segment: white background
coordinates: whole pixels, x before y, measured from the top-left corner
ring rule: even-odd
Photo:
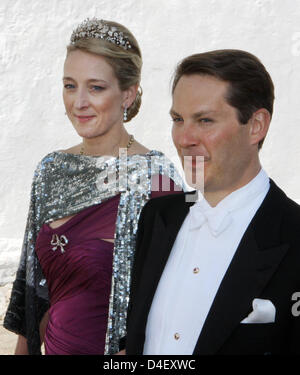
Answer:
[[[262,163],[267,172],[292,199],[300,200],[300,176],[298,172],[300,161],[300,111],[300,0],[96,0],[1,0],[0,7],[0,169],[0,285],[11,280],[18,262],[28,208],[30,187],[34,169],[39,160],[49,152],[70,147],[80,141],[64,113],[62,98],[62,71],[66,48],[73,28],[87,17],[94,17],[117,21],[128,27],[136,37],[142,50],[144,62],[141,86],[144,91],[142,107],[136,119],[125,126],[138,140],[149,148],[162,151],[179,165],[176,153],[170,136],[171,122],[168,113],[171,104],[170,85],[171,77],[177,62],[187,55],[208,50],[228,48],[244,49],[259,57],[273,78],[276,96],[273,120],[261,154]]]

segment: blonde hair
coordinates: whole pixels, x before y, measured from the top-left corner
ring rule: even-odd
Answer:
[[[109,27],[115,27],[127,37],[131,46],[131,49],[125,49],[104,39],[94,38],[83,38],[75,41],[74,43],[67,46],[67,57],[70,52],[78,49],[84,51],[98,55],[103,56],[114,71],[119,83],[119,86],[122,91],[126,90],[131,86],[140,84],[142,63],[142,55],[137,41],[131,32],[127,28],[120,24],[115,22],[103,20]],[[127,122],[137,115],[137,114],[141,105],[142,90],[140,86],[135,99],[130,108],[127,108],[127,119],[123,122]]]

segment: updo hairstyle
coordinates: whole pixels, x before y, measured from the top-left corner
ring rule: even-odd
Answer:
[[[67,46],[67,57],[70,52],[78,49],[84,51],[105,57],[106,61],[112,68],[118,80],[121,91],[125,91],[131,86],[139,84],[141,79],[142,57],[140,48],[137,41],[131,32],[127,28],[120,24],[115,22],[103,20],[104,23],[110,27],[117,27],[118,32],[122,32],[127,38],[131,46],[129,49],[125,49],[104,39],[96,38],[82,38]],[[132,118],[136,116],[141,105],[142,88],[139,86],[135,100],[129,108],[127,108],[127,120],[123,122],[129,122]]]

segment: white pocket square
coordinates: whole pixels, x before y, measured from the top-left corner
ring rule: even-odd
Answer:
[[[241,321],[241,323],[245,324],[258,323],[271,323],[275,322],[276,309],[272,302],[270,300],[262,299],[255,298],[252,303],[253,310],[246,318]]]

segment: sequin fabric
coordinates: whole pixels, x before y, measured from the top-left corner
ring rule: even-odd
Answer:
[[[40,354],[39,324],[44,314],[49,309],[48,287],[35,252],[35,242],[40,229],[43,224],[77,213],[83,209],[101,202],[120,193],[120,199],[116,223],[111,294],[110,293],[109,314],[105,348],[105,354],[113,354],[119,350],[119,341],[126,333],[126,313],[128,304],[130,283],[130,276],[133,260],[138,219],[142,208],[149,198],[151,193],[151,177],[159,173],[172,179],[177,186],[184,187],[183,181],[171,162],[165,155],[158,151],[152,150],[146,154],[127,156],[124,152],[118,157],[98,157],[68,154],[60,151],[53,152],[44,157],[35,170],[32,186],[30,204],[20,261],[12,291],[10,302],[4,321],[4,327],[19,334],[24,335],[27,339],[29,354]]]

